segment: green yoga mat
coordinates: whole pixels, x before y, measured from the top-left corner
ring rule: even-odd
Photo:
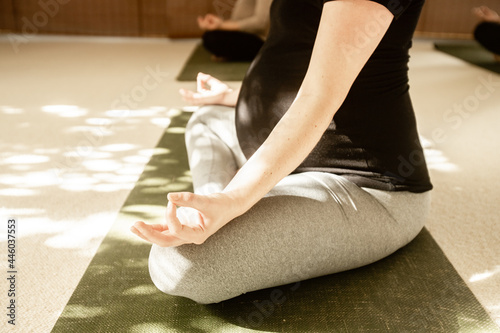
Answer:
[[[500,332],[447,259],[428,231],[424,229],[414,241],[392,255],[378,262],[358,269],[288,285],[252,292],[218,304],[200,305],[190,300],[161,293],[152,285],[147,266],[150,245],[136,239],[127,229],[139,218],[156,224],[163,217],[167,192],[190,190],[191,186],[184,143],[184,127],[191,114],[181,113],[175,117],[158,144],[154,155],[122,208],[116,221],[98,250],[56,324],[52,332],[255,332],[447,332]]]
[[[475,41],[463,41],[459,42],[449,42],[435,43],[434,47],[438,50],[463,60],[474,65],[478,66],[497,73],[500,73],[500,63],[496,62],[491,52],[490,52],[485,49]]]
[[[223,81],[242,81],[251,62],[237,62],[233,61],[229,62],[219,62],[211,60],[211,54],[203,48],[202,44],[198,44],[184,65],[177,78],[178,81],[196,81],[197,73],[202,72],[211,75]]]

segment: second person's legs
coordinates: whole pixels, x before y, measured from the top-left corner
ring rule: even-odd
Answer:
[[[224,58],[228,60],[239,61],[249,61],[253,60],[264,43],[262,39],[255,35],[238,31],[229,31],[216,30],[207,32],[203,35],[202,39],[204,47],[213,54],[218,57]]]
[[[500,57],[500,23],[490,22],[482,22],[475,28],[474,35],[475,39],[484,47],[491,52]]]

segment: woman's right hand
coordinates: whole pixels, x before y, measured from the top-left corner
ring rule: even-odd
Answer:
[[[135,234],[145,240],[162,247],[173,247],[185,244],[201,244],[226,224],[242,213],[237,202],[227,194],[219,193],[207,195],[201,195],[185,192],[180,193],[169,193],[165,219],[164,223],[158,224],[147,224],[142,221],[137,222],[129,229]],[[187,210],[178,210],[176,206],[182,207]]]
[[[223,19],[215,15],[211,14],[207,14],[204,16],[199,16],[197,19],[198,24],[200,28],[200,29],[208,31],[216,30],[220,27],[223,22]]]
[[[229,106],[235,106],[238,92],[235,91],[230,88],[224,83],[210,75],[199,72],[197,78],[197,91],[194,92],[190,90],[182,89],[179,91],[184,100],[191,105],[215,105],[213,104]]]

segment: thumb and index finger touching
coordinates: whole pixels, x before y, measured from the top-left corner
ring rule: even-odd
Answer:
[[[202,196],[194,193],[188,192],[172,192],[167,195],[169,202],[175,205],[183,207],[187,207],[199,210],[203,208],[203,203]]]
[[[193,105],[202,105],[206,103],[213,98],[218,94],[226,89],[227,87],[224,83],[208,74],[200,72],[197,77],[197,86],[196,91],[192,91],[184,88],[179,89],[179,92],[185,101]]]
[[[197,90],[201,92],[202,91],[210,91],[215,89],[213,88],[219,88],[223,85],[226,86],[223,82],[216,78],[208,74],[201,72],[200,71],[197,75]]]

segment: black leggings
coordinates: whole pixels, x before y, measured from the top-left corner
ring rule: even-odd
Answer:
[[[204,47],[215,56],[225,58],[228,60],[237,61],[249,61],[253,60],[263,44],[263,40],[255,35],[243,32],[235,31],[230,31],[214,30],[214,31],[206,31],[202,37]]]
[[[488,50],[500,56],[500,23],[492,22],[482,22],[475,28],[474,35],[475,39],[484,47]]]

